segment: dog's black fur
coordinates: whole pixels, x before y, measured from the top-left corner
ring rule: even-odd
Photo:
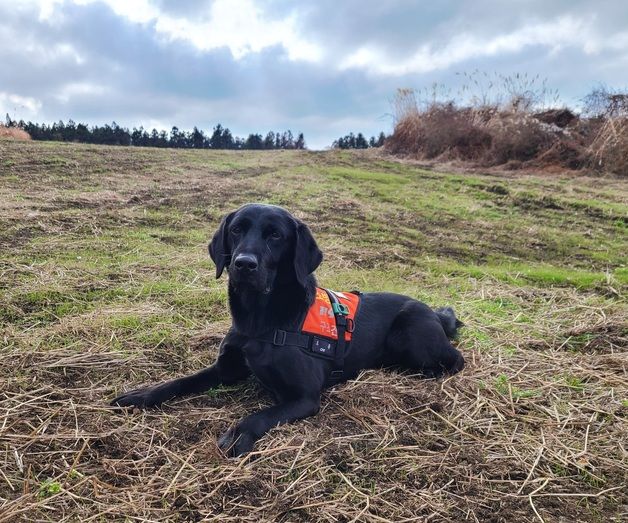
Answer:
[[[280,207],[250,203],[224,217],[209,246],[209,253],[216,266],[216,278],[227,268],[229,275],[229,302],[233,323],[220,347],[217,360],[212,366],[193,375],[128,392],[113,400],[112,405],[146,407],[155,406],[176,396],[201,392],[217,386],[233,384],[253,374],[274,397],[276,404],[246,417],[220,437],[218,445],[232,457],[249,452],[257,440],[273,427],[313,415],[319,410],[321,395],[332,367],[332,361],[312,357],[295,347],[273,345],[258,339],[276,330],[298,331],[315,295],[316,281],[313,273],[322,261],[322,254],[307,226]],[[464,367],[464,358],[449,342],[460,324],[451,308],[432,309],[412,298],[390,293],[364,293],[362,297],[353,337],[344,362],[344,379],[355,377],[361,369],[394,366],[414,370],[429,378],[459,371]]]

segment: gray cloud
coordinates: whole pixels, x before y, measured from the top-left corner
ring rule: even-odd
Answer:
[[[280,0],[264,3],[264,20],[280,21],[293,20],[297,35],[235,58],[227,45],[201,51],[191,39],[169,37],[154,19],[141,24],[115,12],[105,2],[76,5],[68,1],[57,6],[51,18],[40,17],[37,5],[0,2],[0,108],[21,117],[42,121],[65,119],[98,123],[114,120],[125,125],[199,126],[208,130],[218,121],[240,134],[290,128],[305,133],[311,146],[323,147],[345,132],[360,131],[371,134],[391,129],[389,100],[397,87],[421,87],[438,81],[453,85],[460,81],[455,72],[479,69],[507,74],[519,72],[539,73],[571,103],[600,81],[623,88],[628,84],[628,5],[623,2],[543,2],[535,0],[512,3],[505,9],[496,1],[464,2],[367,2],[363,1],[302,3]],[[150,5],[176,20],[195,22],[209,17],[212,1],[154,2]],[[291,59],[289,44],[297,37],[321,50],[317,59]],[[543,30],[565,27],[564,35],[547,35]],[[572,25],[581,31],[574,35],[568,30]],[[367,57],[360,63],[359,52]]]

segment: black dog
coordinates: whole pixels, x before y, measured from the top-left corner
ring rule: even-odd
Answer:
[[[276,404],[246,417],[219,438],[219,446],[232,457],[249,452],[257,440],[273,427],[313,415],[319,411],[321,394],[325,387],[356,376],[361,369],[394,366],[410,369],[429,377],[460,371],[464,365],[464,358],[449,342],[460,324],[451,308],[432,310],[426,305],[411,298],[391,293],[367,293],[360,295],[358,309],[351,320],[347,319],[346,310],[342,304],[333,307],[338,328],[336,340],[304,334],[301,329],[310,307],[320,292],[313,273],[322,261],[322,254],[307,226],[280,207],[250,203],[224,217],[209,246],[209,253],[216,266],[216,278],[227,268],[229,275],[229,302],[233,323],[220,347],[217,361],[212,366],[195,374],[123,394],[112,401],[112,405],[146,407],[155,406],[176,396],[202,392],[222,384],[233,384],[253,374],[274,397]],[[346,341],[347,331],[352,333],[350,343]],[[329,298],[333,302],[337,296],[332,293]]]

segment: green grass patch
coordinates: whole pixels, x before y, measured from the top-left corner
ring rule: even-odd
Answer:
[[[494,381],[495,390],[500,394],[504,396],[509,396],[512,394],[513,399],[518,399],[531,398],[539,395],[541,393],[536,390],[530,390],[522,389],[511,384],[509,378],[504,374],[500,374]]]
[[[464,264],[451,260],[428,261],[432,270],[440,274],[449,274],[462,275],[477,278],[491,278],[510,283],[531,283],[545,285],[572,286],[584,289],[591,288],[607,282],[608,278],[607,274],[603,272],[597,272],[567,267],[560,267],[543,264],[533,265],[527,265],[519,263],[503,264],[496,265],[492,264],[481,265],[473,264]],[[621,277],[625,276],[622,271]]]
[[[54,495],[59,494],[62,490],[61,484],[57,481],[51,479],[47,479],[40,484],[38,492],[38,497],[44,499]]]

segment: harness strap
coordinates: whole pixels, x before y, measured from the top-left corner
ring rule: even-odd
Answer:
[[[309,348],[311,336],[309,335],[277,329],[268,335],[255,338],[260,341],[272,343],[274,345],[278,346],[289,345],[307,349]]]
[[[324,289],[327,293],[332,304],[332,308],[334,313],[337,331],[337,342],[334,354],[334,361],[333,368],[330,374],[329,381],[332,385],[342,380],[344,373],[344,363],[346,348],[345,334],[348,324],[346,316],[348,309],[340,303],[338,299],[334,293],[328,289]]]

